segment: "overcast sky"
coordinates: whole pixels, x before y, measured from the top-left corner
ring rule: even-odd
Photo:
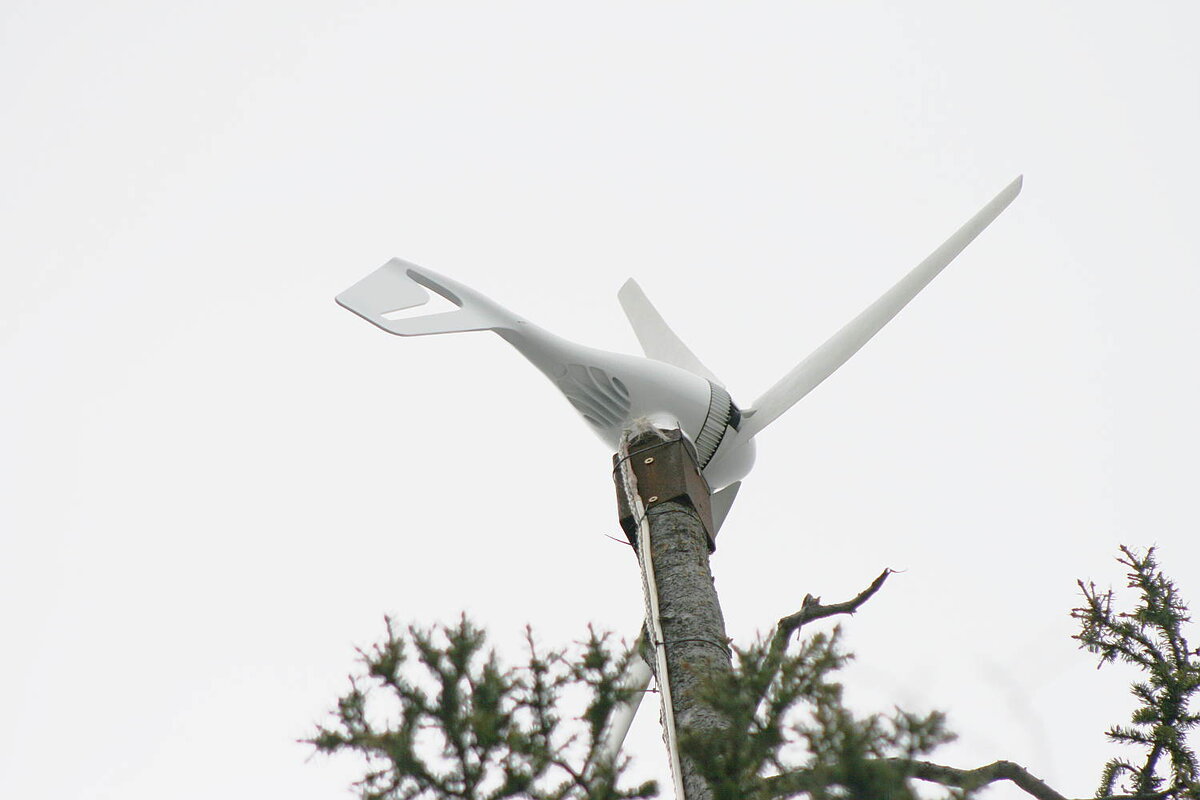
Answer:
[[[859,659],[845,676],[856,709],[945,708],[961,738],[937,759],[964,768],[1012,758],[1072,797],[1092,794],[1111,747],[1101,733],[1133,709],[1121,668],[1099,671],[1071,639],[1076,577],[1120,585],[1116,544],[1155,545],[1188,596],[1200,603],[1197,339],[1200,99],[1196,3],[1023,2],[553,3],[4,3],[0,7],[0,606],[6,643],[1,661],[0,796],[19,799],[342,798],[356,768],[297,745],[343,690],[358,646],[378,638],[384,614],[430,623],[468,612],[513,652],[528,621],[547,645],[577,639],[589,622],[633,636],[643,608],[636,565],[618,536],[608,453],[544,378],[490,333],[399,340],[334,306],[333,296],[394,255],[449,274],[559,334],[593,346],[637,352],[614,293],[631,275],[744,406],[916,263],[1019,173],[1026,187],[1013,206],[862,352],[761,437],[758,463],[723,531],[713,565],[730,633],[744,643],[813,593],[831,601],[851,597],[885,566],[903,570],[846,628]],[[654,708],[646,709],[629,739],[639,775],[666,775]]]

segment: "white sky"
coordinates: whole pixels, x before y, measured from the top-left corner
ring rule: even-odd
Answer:
[[[848,628],[860,662],[845,676],[859,708],[945,707],[962,739],[937,759],[964,767],[1013,758],[1073,797],[1090,795],[1111,748],[1101,732],[1131,710],[1122,670],[1102,670],[1069,639],[1077,576],[1120,584],[1116,543],[1155,544],[1190,598],[1200,604],[1200,552],[1195,521],[1200,390],[1196,375],[1200,109],[1200,11],[1194,3],[603,3],[7,3],[0,10],[0,494],[3,722],[0,728],[0,797],[43,798],[343,797],[354,765],[315,759],[298,743],[344,688],[355,646],[376,639],[384,613],[431,623],[467,611],[511,650],[529,621],[548,645],[578,637],[588,621],[632,636],[642,611],[636,565],[618,536],[608,454],[543,377],[490,334],[397,340],[334,306],[332,296],[395,255],[459,278],[557,333],[594,346],[636,350],[614,294],[630,275],[745,405],[1022,172],[1026,190],[1013,206],[866,349],[768,431],[713,562],[730,632],[743,642],[797,608],[806,591],[840,601],[888,566],[903,570]],[[642,774],[665,774],[653,708],[630,739]]]

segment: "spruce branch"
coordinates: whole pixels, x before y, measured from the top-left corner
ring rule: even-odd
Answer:
[[[730,723],[721,736],[683,736],[680,743],[685,753],[699,765],[717,800],[763,800],[780,796],[779,779],[763,777],[770,772],[807,775],[805,792],[817,800],[836,797],[915,798],[907,784],[908,775],[886,759],[903,756],[905,761],[927,753],[954,737],[945,728],[945,717],[938,711],[923,716],[898,709],[892,714],[857,717],[844,706],[842,686],[831,678],[851,657],[840,649],[840,628],[804,639],[792,650],[788,649],[794,633],[810,621],[840,614],[853,614],[882,587],[891,570],[885,570],[864,590],[847,602],[825,605],[809,594],[798,612],[782,618],[771,636],[747,648],[735,648],[735,670],[712,681],[705,689],[705,701]],[[786,764],[787,756],[796,757],[806,754],[802,765]]]
[[[338,700],[331,723],[319,726],[308,742],[323,754],[350,752],[367,760],[367,773],[355,785],[361,800],[502,800],[507,797],[540,800],[630,800],[658,795],[653,781],[627,788],[618,785],[628,759],[601,759],[604,729],[615,706],[629,696],[621,681],[630,655],[590,628],[588,638],[570,651],[540,651],[527,631],[527,655],[523,664],[507,669],[494,652],[486,650],[486,634],[464,618],[456,626],[412,627],[401,633],[388,618],[384,641],[359,652],[364,674],[352,678],[350,691]],[[580,713],[565,723],[561,717],[564,689],[582,686],[588,695]],[[382,711],[398,709],[385,722],[376,722]]]
[[[1133,682],[1131,692],[1139,702],[1131,717],[1132,725],[1114,725],[1106,732],[1109,740],[1146,749],[1140,765],[1118,757],[1105,764],[1097,797],[1113,797],[1118,785],[1133,796],[1200,797],[1200,770],[1186,735],[1200,722],[1200,716],[1190,712],[1187,705],[1200,687],[1200,653],[1189,646],[1182,627],[1190,620],[1187,607],[1173,582],[1160,570],[1152,547],[1143,554],[1123,545],[1117,561],[1128,569],[1127,586],[1138,591],[1138,602],[1131,611],[1115,611],[1113,590],[1101,591],[1092,583],[1077,582],[1085,603],[1070,612],[1080,625],[1079,646],[1099,656],[1099,666],[1120,661],[1131,664],[1145,672],[1144,680]]]

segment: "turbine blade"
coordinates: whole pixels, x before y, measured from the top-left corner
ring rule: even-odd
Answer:
[[[651,668],[640,656],[635,654],[632,659],[624,676],[623,687],[632,691],[631,699],[617,704],[610,714],[610,721],[601,750],[601,757],[610,763],[617,755],[632,724],[653,674]]]
[[[647,357],[679,367],[721,385],[721,383],[671,329],[634,280],[630,278],[618,292],[618,299]]]
[[[757,400],[750,411],[744,412],[740,435],[753,436],[772,422],[840,367],[904,307],[1006,208],[1022,189],[1022,177],[1018,177],[944,243],[895,285],[801,362]]]
[[[737,481],[716,492],[711,495],[711,507],[715,532],[713,536],[718,533],[732,506],[741,485],[741,481]]]

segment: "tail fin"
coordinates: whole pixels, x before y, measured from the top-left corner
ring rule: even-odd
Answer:
[[[338,304],[386,331],[400,336],[416,336],[482,330],[513,330],[518,321],[516,315],[474,290],[435,272],[399,259],[394,258],[334,298]],[[420,306],[428,302],[430,298],[427,288],[458,306],[458,310],[405,318],[391,318],[395,312]]]

